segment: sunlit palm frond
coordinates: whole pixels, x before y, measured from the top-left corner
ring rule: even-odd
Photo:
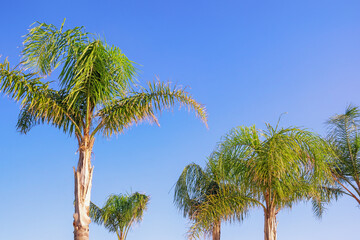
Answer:
[[[61,91],[56,91],[49,88],[49,83],[45,83],[41,82],[39,77],[35,74],[27,74],[17,68],[11,69],[8,61],[6,59],[0,66],[0,91],[10,96],[14,99],[22,103],[22,109],[19,115],[17,127],[20,132],[27,133],[34,124],[46,122],[55,126],[70,134],[73,132],[80,134],[80,126],[81,122],[77,119],[81,116],[77,113],[75,108],[70,110],[66,107],[64,100],[64,93]]]
[[[81,47],[89,41],[89,34],[85,31],[84,27],[77,27],[64,31],[63,30],[64,21],[63,24],[59,30],[55,25],[43,23],[36,23],[35,27],[31,28],[25,37],[24,44],[24,48],[22,52],[23,63],[25,67],[35,72],[39,72],[43,75],[48,75],[56,68],[65,62],[69,63],[75,61]]]
[[[169,109],[177,104],[182,105],[194,110],[196,115],[198,115],[205,124],[207,123],[207,119],[205,107],[194,100],[184,89],[177,87],[172,87],[168,84],[158,82],[153,83],[149,83],[148,89],[143,89],[139,92],[130,93],[127,97],[114,101],[110,104],[99,111],[97,114],[101,119],[99,124],[95,129],[93,133],[94,134],[101,130],[105,136],[110,136],[113,134],[121,133],[125,129],[132,125],[140,122],[146,120],[157,123],[157,119],[155,113],[160,112],[164,109]]]

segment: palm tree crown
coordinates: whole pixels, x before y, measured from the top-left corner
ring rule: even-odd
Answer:
[[[342,189],[342,193],[350,196],[356,200],[359,205],[360,203],[360,131],[360,111],[358,107],[352,106],[348,106],[344,114],[335,115],[328,120],[327,124],[329,128],[328,135],[328,139],[336,156],[337,166],[333,170],[333,175],[338,185]]]
[[[93,203],[91,203],[90,208],[90,216],[95,223],[102,225],[106,228],[111,232],[115,232],[119,240],[125,240],[129,231],[134,223],[138,223],[142,221],[143,216],[144,212],[147,208],[148,203],[150,198],[146,195],[137,192],[131,195],[110,195],[102,209]]]
[[[46,122],[54,125],[67,133],[75,134],[79,141],[84,134],[92,138],[99,132],[106,136],[120,133],[132,124],[145,120],[157,122],[154,112],[173,106],[176,100],[194,110],[206,124],[206,117],[205,108],[190,97],[183,89],[175,87],[171,88],[168,84],[160,83],[149,83],[147,88],[136,89],[133,84],[135,71],[134,63],[125,56],[119,48],[109,45],[85,31],[82,27],[63,31],[63,26],[58,30],[54,25],[40,24],[31,30],[26,36],[22,53],[23,59],[19,68],[11,69],[7,59],[0,67],[1,78],[0,87],[1,91],[11,96],[16,100],[21,100],[22,108],[17,126],[20,131],[26,133],[34,124]],[[59,77],[59,90],[50,88],[50,83],[40,81],[61,65]]]
[[[199,165],[193,163],[186,166],[180,176],[175,186],[174,202],[177,207],[183,214],[183,216],[188,218],[192,223],[188,234],[189,238],[193,238],[200,237],[200,233],[204,233],[206,237],[211,235],[213,240],[220,240],[221,222],[224,221],[232,221],[234,220],[241,221],[246,213],[246,203],[244,197],[237,194],[238,192],[231,188],[223,176],[223,168],[210,158],[204,171]],[[230,202],[224,202],[223,200],[230,197],[236,201]]]

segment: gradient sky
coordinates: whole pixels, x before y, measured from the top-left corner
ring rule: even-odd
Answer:
[[[50,23],[59,26],[66,17],[66,27],[85,26],[87,30],[105,37],[108,43],[120,47],[130,59],[140,64],[140,80],[143,84],[157,76],[163,81],[169,81],[185,86],[198,101],[206,105],[209,116],[209,130],[194,115],[185,110],[165,112],[159,117],[161,127],[144,124],[132,128],[122,135],[109,139],[98,136],[94,148],[94,171],[92,200],[101,206],[109,194],[139,191],[151,195],[151,202],[142,222],[129,233],[128,240],[154,239],[159,240],[184,240],[188,225],[173,205],[173,186],[184,167],[192,161],[202,165],[222,136],[232,128],[241,125],[263,127],[265,122],[275,124],[281,113],[287,112],[280,122],[284,126],[294,125],[310,129],[321,134],[326,133],[325,120],[332,115],[343,112],[348,104],[360,105],[359,83],[360,71],[360,1],[303,0],[297,1],[212,1],[206,0],[158,1],[108,1],[36,1],[5,1],[1,2],[0,46],[1,62],[7,56],[13,65],[18,64],[23,36],[34,21]],[[7,97],[0,96],[1,117],[0,122],[0,240],[55,240],[72,239],[73,189],[73,169],[78,159],[76,142],[58,130],[48,126],[36,126],[27,136],[17,133],[15,127],[19,106]],[[330,205],[322,220],[317,220],[312,213],[311,204],[298,204],[291,210],[285,210],[279,213],[278,238],[295,240],[312,239],[358,239],[358,233],[360,210],[354,200],[344,197]],[[243,223],[227,225],[222,229],[222,240],[242,239],[255,240],[263,239],[263,213],[254,209]],[[112,240],[117,238],[102,227],[90,224],[90,239]]]

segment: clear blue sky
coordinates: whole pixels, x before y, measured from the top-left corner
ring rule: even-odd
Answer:
[[[151,203],[142,223],[136,226],[128,236],[129,240],[155,239],[160,240],[183,240],[188,225],[172,204],[173,186],[184,166],[192,162],[202,164],[221,137],[234,126],[255,124],[262,129],[265,122],[275,123],[281,113],[288,112],[281,122],[284,126],[293,125],[306,127],[321,134],[325,133],[324,121],[333,114],[342,112],[349,102],[360,106],[360,13],[360,1],[303,0],[297,1],[207,1],[203,0],[165,1],[154,0],[150,1],[79,1],[5,1],[1,2],[0,54],[8,57],[12,64],[18,64],[23,35],[35,20],[59,25],[66,18],[66,27],[85,26],[87,30],[105,37],[108,43],[119,46],[130,59],[141,64],[140,82],[152,80],[156,74],[162,80],[189,86],[189,90],[198,101],[206,105],[209,113],[209,130],[191,113],[184,110],[165,112],[160,117],[161,128],[145,124],[135,127],[116,138],[109,139],[97,138],[94,149],[94,172],[92,200],[101,205],[109,194],[140,191],[151,195]],[[48,126],[37,126],[27,136],[16,133],[15,126],[20,106],[2,95],[0,101],[1,116],[0,121],[0,240],[55,240],[72,239],[73,189],[73,167],[77,163],[76,142],[56,129]],[[295,240],[312,239],[358,239],[358,233],[360,210],[353,200],[344,197],[330,206],[321,222],[313,217],[310,204],[299,204],[290,211],[286,210],[279,214],[278,238]],[[241,239],[256,240],[263,238],[263,217],[261,212],[254,210],[243,223],[225,226],[222,231],[223,240]],[[101,227],[91,224],[90,240],[109,240],[117,238]]]

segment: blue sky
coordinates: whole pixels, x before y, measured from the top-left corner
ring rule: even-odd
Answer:
[[[66,18],[66,27],[85,26],[87,30],[105,37],[108,43],[120,47],[130,59],[140,64],[139,81],[144,83],[157,76],[163,81],[169,81],[188,87],[193,96],[207,107],[209,118],[209,130],[188,111],[175,109],[160,116],[160,127],[143,124],[132,128],[122,135],[109,139],[98,136],[94,148],[94,172],[92,200],[101,205],[109,194],[139,191],[152,195],[150,205],[142,223],[134,228],[127,239],[139,240],[143,239],[176,240],[184,239],[188,225],[172,204],[173,186],[184,166],[192,162],[203,164],[221,137],[233,127],[256,124],[261,129],[266,121],[274,124],[282,112],[287,112],[280,123],[284,126],[296,125],[324,134],[326,130],[324,123],[329,116],[342,112],[349,103],[360,105],[359,87],[360,67],[360,1],[294,1],[136,1],[6,1],[1,4],[0,49],[2,60],[7,56],[12,64],[18,64],[23,37],[31,24],[36,21],[59,25]],[[7,97],[0,96],[1,115],[0,122],[0,239],[59,240],[72,238],[73,190],[73,167],[77,163],[76,142],[56,129],[48,126],[37,126],[26,136],[16,132],[15,127],[19,106]],[[344,198],[332,203],[322,220],[316,220],[311,211],[311,204],[300,204],[279,214],[278,239],[357,239],[359,209],[353,199]],[[226,225],[222,230],[222,240],[243,239],[255,240],[263,238],[263,217],[261,211],[254,210],[242,224]],[[115,235],[109,234],[101,227],[91,224],[90,239],[116,239]]]

